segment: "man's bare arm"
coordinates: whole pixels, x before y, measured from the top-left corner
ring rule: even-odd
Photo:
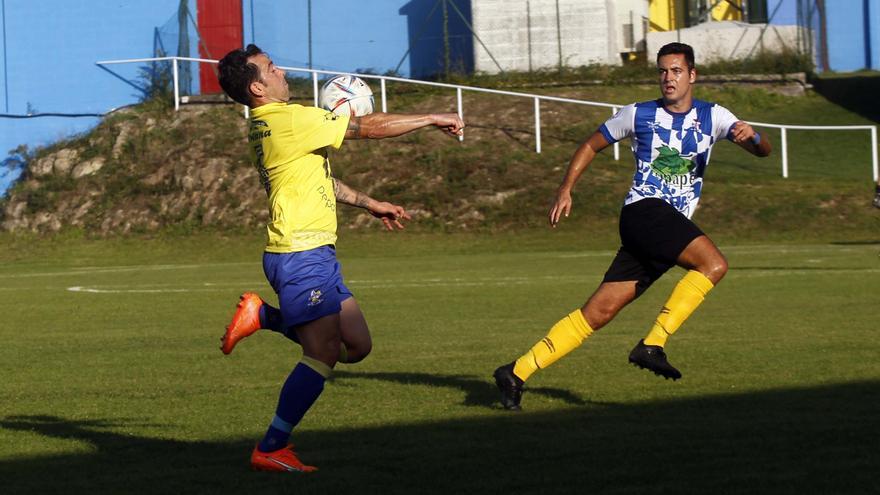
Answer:
[[[420,128],[433,125],[444,130],[448,133],[455,136],[462,136],[465,125],[463,121],[458,115],[453,113],[439,114],[392,114],[379,112],[357,117],[351,117],[346,132],[345,137],[349,139],[378,139],[399,136]]]
[[[356,190],[336,179],[333,179],[335,197],[338,202],[366,209],[369,209],[370,203],[376,201],[363,193]]]
[[[410,220],[411,216],[407,213],[403,207],[388,202],[378,201],[361,192],[356,190],[336,179],[333,179],[333,184],[335,196],[338,202],[366,209],[373,216],[380,219],[388,230],[404,229],[404,225],[400,222],[403,220]]]
[[[748,124],[742,121],[738,121],[734,126],[732,130],[732,140],[742,148],[756,156],[761,157],[769,156],[772,152],[772,148],[768,138],[764,135],[760,135]],[[758,142],[754,142],[757,138]]]
[[[549,221],[551,226],[555,227],[562,216],[568,217],[571,209],[571,191],[581,175],[589,166],[597,154],[610,144],[601,132],[597,131],[579,146],[571,160],[564,179],[557,191],[557,197],[549,213]]]

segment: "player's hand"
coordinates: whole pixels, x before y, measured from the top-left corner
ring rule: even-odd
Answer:
[[[566,189],[561,189],[557,192],[557,196],[554,204],[549,213],[549,222],[551,226],[555,228],[562,216],[568,217],[571,209],[572,201],[570,191]]]
[[[449,113],[445,114],[439,114],[435,115],[435,125],[443,130],[453,136],[459,137],[463,136],[463,131],[465,124],[462,118],[457,113]]]
[[[754,130],[750,125],[743,121],[737,121],[734,125],[732,132],[732,136],[733,140],[736,144],[742,144],[753,139],[756,134]]]
[[[397,229],[403,230],[405,228],[400,220],[411,220],[411,216],[407,213],[403,207],[387,202],[375,201],[368,210],[373,216],[382,220],[386,228],[390,231]]]

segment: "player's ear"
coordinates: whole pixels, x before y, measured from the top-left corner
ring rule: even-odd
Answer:
[[[697,78],[697,69],[692,67],[689,71],[689,80],[691,84],[695,83]]]
[[[252,97],[261,97],[265,96],[265,86],[259,81],[254,81],[249,84],[248,89]]]

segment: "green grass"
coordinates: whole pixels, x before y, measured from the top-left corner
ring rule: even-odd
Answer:
[[[240,291],[255,290],[274,301],[259,267],[260,240],[247,237],[93,241],[81,238],[3,238],[0,253],[0,374],[0,476],[4,493],[561,493],[863,493],[877,490],[880,373],[876,330],[880,240],[860,242],[721,244],[732,265],[730,273],[669,344],[670,358],[685,374],[679,383],[664,381],[625,363],[630,348],[644,334],[681,272],[672,272],[571,355],[530,379],[520,415],[499,410],[491,370],[525,352],[559,318],[582,303],[602,277],[617,241],[571,229],[550,233],[489,236],[373,235],[344,237],[339,249],[344,272],[372,327],[375,352],[361,364],[337,367],[337,374],[293,436],[304,459],[322,468],[313,476],[254,474],[247,469],[248,454],[271,418],[280,385],[301,354],[298,346],[267,330],[245,340],[230,357],[220,354],[218,339]],[[73,292],[71,286],[104,292]]]

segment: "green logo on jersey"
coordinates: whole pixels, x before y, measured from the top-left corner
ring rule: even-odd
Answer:
[[[693,171],[696,165],[692,160],[686,159],[681,157],[680,152],[667,146],[662,146],[656,149],[659,151],[659,156],[650,164],[653,171],[664,179],[668,180],[673,177],[685,175]]]

